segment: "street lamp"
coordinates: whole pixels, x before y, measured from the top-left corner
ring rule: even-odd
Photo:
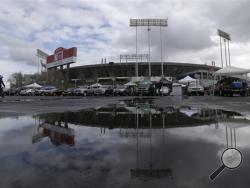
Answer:
[[[75,82],[75,87],[76,89],[76,85],[77,81],[79,81],[82,79],[72,79],[70,80]]]
[[[149,67],[149,78],[151,75],[151,69],[150,52],[150,26],[156,26],[160,27],[160,32],[161,50],[161,69],[162,77],[164,73],[163,68],[163,64],[162,47],[162,34],[161,27],[167,27],[168,25],[168,19],[130,19],[130,27],[136,27],[136,55],[137,53],[137,27],[148,27],[148,38],[149,56],[149,61],[148,59]],[[137,76],[138,78],[138,62],[136,58]]]

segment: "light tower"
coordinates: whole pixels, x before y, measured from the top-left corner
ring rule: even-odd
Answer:
[[[163,27],[167,27],[168,25],[168,19],[130,19],[130,27],[135,27],[136,29],[136,56],[138,52],[137,29],[137,27],[149,27],[147,28],[148,34],[148,51],[149,59],[148,57],[149,69],[149,77],[151,77],[151,61],[150,54],[151,56],[150,49],[150,31],[151,31],[150,27],[156,27],[154,26],[160,27],[160,31],[161,53],[161,71],[162,77],[164,74],[163,66],[162,43],[162,32],[161,28]],[[138,62],[136,58],[136,77],[138,77]]]
[[[224,41],[225,57],[224,55],[225,61],[225,65],[227,66],[231,66],[230,50],[229,49],[229,41],[231,41],[231,37],[230,34],[227,33],[223,31],[218,29],[217,32],[217,33],[220,38],[220,46],[221,60],[222,69],[224,65],[223,66],[223,61],[222,46],[222,40],[221,42],[222,38]]]

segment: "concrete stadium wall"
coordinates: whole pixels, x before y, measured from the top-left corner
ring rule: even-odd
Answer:
[[[113,63],[111,64],[102,64],[90,65],[75,67],[70,68],[70,79],[78,78],[84,80],[91,80],[95,81],[97,78],[104,77],[131,77],[135,76],[135,63]],[[191,72],[198,70],[205,70],[210,71],[212,66],[196,64],[180,63],[172,63],[168,62],[170,63],[164,63],[164,75],[167,76],[176,78],[186,74],[186,73]],[[161,76],[161,63],[157,62],[152,62],[151,65],[151,69],[152,75],[150,76]],[[139,75],[140,76],[148,76],[148,63],[139,63],[138,69]],[[218,70],[218,67],[215,67],[216,70]]]

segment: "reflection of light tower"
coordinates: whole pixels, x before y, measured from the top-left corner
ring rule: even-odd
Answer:
[[[222,154],[221,158],[221,162],[222,162],[221,166],[216,169],[210,176],[211,181],[212,180],[215,180],[218,175],[226,168],[231,169],[231,170],[234,169],[238,168],[241,164],[242,160],[242,156],[241,152],[237,149],[236,148],[236,128],[231,126],[229,128],[229,132],[228,130],[228,126],[226,123],[225,127],[226,137],[226,148]]]
[[[153,166],[153,150],[152,152],[153,147],[152,142],[152,138],[153,134],[152,133],[153,129],[152,124],[152,113],[150,112],[145,113],[149,118],[149,125],[150,137],[149,135],[150,158],[149,167],[143,168],[144,167],[140,167],[139,160],[139,136],[140,138],[139,131],[139,113],[140,107],[137,106],[136,109],[135,119],[136,127],[136,168],[130,170],[131,179],[132,178],[144,179],[163,178],[173,178],[172,171],[172,169],[168,168],[165,167],[165,157],[163,157],[163,164],[160,168],[155,167],[156,165]],[[162,117],[162,121],[163,139],[163,148],[165,148],[165,137],[164,133],[165,125],[165,116],[163,113]],[[141,142],[144,143],[146,142]],[[163,152],[165,151],[164,149]]]
[[[148,39],[149,57],[149,61],[148,59],[149,67],[149,77],[151,77],[151,68],[150,51],[150,26],[156,26],[160,27],[160,32],[161,50],[161,73],[164,74],[163,67],[163,63],[162,46],[162,42],[161,27],[167,27],[168,25],[167,19],[130,19],[130,26],[132,27],[136,27],[136,55],[138,50],[137,41],[137,27],[139,26],[148,27]],[[136,70],[138,71],[138,63],[136,60]],[[138,72],[137,73],[138,76]]]

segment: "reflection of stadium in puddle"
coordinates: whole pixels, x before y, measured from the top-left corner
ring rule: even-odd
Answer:
[[[41,139],[45,137],[49,137],[52,144],[53,143],[54,145],[58,145],[65,144],[70,146],[74,146],[75,142],[74,137],[74,131],[73,129],[68,127],[68,122],[66,121],[53,121],[41,120],[39,118],[39,124],[37,128],[37,132],[32,138],[32,143],[35,143],[41,141]],[[65,116],[67,116],[66,113]]]
[[[151,117],[152,124],[152,128],[161,128],[163,117],[164,116],[166,128],[177,127],[184,127],[195,126],[208,125],[227,118],[235,116],[239,116],[240,114],[233,112],[223,110],[207,109],[199,107],[191,107],[185,106],[175,107],[171,106],[163,107],[156,106],[149,100],[144,103],[140,100],[129,100],[127,101],[121,101],[120,103],[97,108],[86,109],[75,112],[68,112],[66,113],[68,117],[67,121],[72,124],[82,125],[96,127],[112,129],[115,128],[119,128],[133,131],[136,127],[137,118],[140,121],[141,127],[140,129],[149,128],[145,125],[148,125]],[[49,114],[45,114],[38,116],[42,119],[48,119],[52,121],[65,121],[64,113],[53,113]],[[121,132],[120,136],[128,136],[135,137],[135,133],[127,132],[125,133]],[[142,133],[142,136],[146,137],[150,134],[146,133],[147,134]]]
[[[107,134],[107,130],[116,129],[118,134],[121,139],[131,139],[135,141],[135,151],[136,157],[135,164],[130,167],[130,177],[133,179],[141,179],[146,180],[158,178],[165,178],[174,179],[174,169],[165,165],[167,163],[166,150],[165,152],[166,145],[165,130],[169,128],[177,128],[214,125],[216,129],[221,124],[226,124],[225,128],[226,132],[226,149],[231,148],[236,148],[236,129],[242,126],[246,126],[250,119],[238,113],[234,112],[217,109],[209,109],[198,107],[183,106],[175,107],[171,106],[163,107],[155,106],[151,100],[144,102],[140,100],[129,100],[127,101],[121,101],[120,103],[96,108],[86,109],[75,112],[56,113],[39,115],[40,123],[41,121],[38,131],[43,130],[33,137],[33,142],[37,142],[44,137],[49,137],[52,143],[56,145],[65,144],[72,146],[75,144],[74,125],[99,128],[101,134]],[[162,148],[161,151],[163,151],[161,161],[154,161],[154,155],[160,156],[161,154],[153,152],[155,145],[152,144],[158,137],[153,133],[161,131],[162,139],[161,144],[156,146]],[[144,151],[140,148],[143,143]],[[144,150],[146,146],[147,151]]]
[[[213,109],[205,109],[198,106],[155,106],[153,102],[148,101],[144,104],[142,100],[135,100],[131,101],[122,101],[118,104],[72,112],[45,114],[36,116],[0,118],[0,147],[1,151],[0,156],[1,178],[0,187],[11,187],[15,186],[24,187],[137,187],[151,188],[155,186],[160,188],[167,187],[249,187],[248,176],[250,172],[249,163],[250,158],[249,139],[250,129],[249,117],[240,115],[239,113]],[[231,168],[238,166],[241,157],[224,152],[222,162],[220,157],[224,151],[229,148],[236,149],[242,152],[244,159],[240,168],[233,170],[226,168],[214,181],[210,181],[209,176],[219,167],[223,164]],[[34,144],[30,144],[32,134]]]
[[[153,160],[152,145],[152,139],[154,139],[152,132],[153,129],[161,130],[163,142],[161,148],[165,149],[165,129],[175,127],[185,127],[215,124],[218,126],[218,122],[245,121],[239,113],[215,109],[206,109],[198,107],[183,106],[174,108],[173,106],[163,108],[154,105],[151,100],[144,102],[140,100],[129,100],[127,101],[122,101],[117,104],[97,108],[81,110],[77,112],[57,113],[40,115],[39,118],[42,123],[39,126],[38,130],[42,129],[42,132],[33,137],[33,142],[37,142],[43,137],[49,137],[52,143],[56,145],[65,144],[70,145],[74,145],[74,130],[68,127],[68,123],[73,124],[100,127],[101,131],[101,134],[105,134],[107,128],[110,129],[119,128],[119,136],[122,138],[132,138],[136,140],[136,167],[129,170],[131,178],[147,179],[165,177],[173,179],[173,170],[164,166],[156,167]],[[148,139],[149,151],[149,161],[147,165],[143,164],[142,166],[140,163],[140,156],[143,156],[144,160],[147,155],[140,155],[140,142],[142,138],[145,144]],[[236,128],[228,128],[226,125],[226,130],[227,148],[233,148],[232,146],[236,147]],[[166,157],[163,157],[162,164],[165,164]],[[228,146],[230,140],[231,146]],[[228,138],[228,134],[230,134],[230,138]]]

